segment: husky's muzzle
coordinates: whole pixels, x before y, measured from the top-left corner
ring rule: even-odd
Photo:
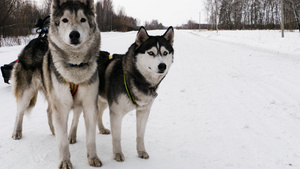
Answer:
[[[72,31],[69,35],[71,44],[76,45],[80,44],[80,42],[79,37],[80,39],[80,33],[77,31]]]

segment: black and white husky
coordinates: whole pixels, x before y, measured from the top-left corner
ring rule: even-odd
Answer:
[[[48,40],[42,39],[34,40],[26,46],[19,56],[19,61],[14,67],[12,75],[13,89],[15,95],[17,99],[17,115],[14,129],[12,137],[15,139],[21,139],[22,135],[22,124],[24,113],[30,111],[35,104],[37,97],[38,90],[43,91],[49,104],[48,110],[50,127],[53,133],[55,128],[55,134],[57,139],[59,150],[59,159],[60,161],[59,168],[72,168],[72,164],[70,160],[70,156],[67,127],[67,122],[70,110],[83,110],[85,119],[87,155],[89,165],[100,167],[102,164],[97,155],[96,150],[95,137],[96,131],[97,103],[99,83],[99,78],[97,68],[97,60],[100,49],[100,35],[95,18],[95,13],[94,0],[53,0],[52,4],[50,30]],[[53,127],[52,125],[51,113],[53,116]]]
[[[172,27],[168,28],[164,35],[160,36],[149,36],[144,27],[141,27],[137,34],[136,41],[130,47],[128,51],[125,55],[114,55],[113,59],[100,55],[98,62],[99,77],[100,81],[98,105],[99,109],[98,120],[98,126],[101,133],[109,133],[109,130],[105,129],[102,122],[102,118],[103,112],[109,104],[111,126],[114,158],[117,161],[124,161],[124,157],[121,146],[121,125],[124,115],[130,111],[136,109],[137,125],[137,150],[139,158],[148,159],[149,155],[146,151],[144,143],[144,135],[147,121],[151,107],[157,95],[157,90],[161,82],[167,74],[173,62],[173,56],[174,52],[173,47],[174,35],[174,31]],[[77,116],[75,113],[69,137],[72,142],[76,142],[76,130],[80,111],[77,111]]]

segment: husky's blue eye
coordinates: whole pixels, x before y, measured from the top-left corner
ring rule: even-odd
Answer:
[[[81,20],[80,20],[82,23],[87,21],[86,20],[85,18],[81,18]]]
[[[155,55],[154,52],[151,51],[147,53],[150,55],[153,56]]]
[[[169,54],[167,53],[169,52],[165,51],[163,52],[163,56],[165,56]]]
[[[61,20],[64,22],[65,23],[69,22],[68,21],[68,19],[65,18]]]

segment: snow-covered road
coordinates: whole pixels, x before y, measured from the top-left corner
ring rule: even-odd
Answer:
[[[179,46],[185,46],[184,50],[177,53],[176,62],[180,68],[175,68],[171,74],[181,75],[182,78],[178,77],[182,82],[181,86],[182,90],[181,97],[184,105],[189,105],[182,109],[184,116],[191,119],[186,119],[184,123],[191,124],[190,128],[196,136],[195,137],[198,156],[202,164],[198,166],[209,168],[284,168],[293,165],[299,167],[300,139],[299,135],[297,134],[300,129],[300,91],[299,87],[300,83],[300,71],[299,58],[292,56],[279,54],[265,50],[237,44],[227,43],[205,39],[187,32],[185,35],[178,33],[177,42]]]
[[[277,31],[263,33],[255,31],[221,32],[217,34],[213,32],[180,31],[175,30],[175,54],[174,63],[168,75],[162,83],[158,91],[159,95],[154,104],[147,126],[145,140],[146,148],[151,157],[148,161],[137,158],[135,139],[135,112],[130,112],[123,120],[122,140],[123,150],[126,160],[122,163],[114,162],[112,155],[111,136],[97,134],[97,148],[98,154],[103,163],[103,168],[158,169],[265,169],[296,169],[300,167],[300,38],[297,32],[287,32],[288,39],[275,42]],[[11,138],[16,112],[16,104],[9,85],[0,81],[0,168],[20,169],[49,168],[56,168],[58,163],[58,151],[55,137],[51,133],[48,127],[46,114],[47,104],[43,96],[39,95],[38,102],[32,113],[24,118],[23,139],[16,141]],[[136,31],[126,33],[102,33],[102,49],[115,53],[124,53],[135,39]],[[78,143],[70,146],[71,156],[74,168],[93,168],[88,166],[86,157],[85,134],[83,119],[81,117],[78,132]],[[15,59],[23,46],[0,48],[0,65],[6,64]],[[107,110],[104,115],[104,124],[109,128],[109,118]],[[152,35],[164,34],[164,31],[148,31]],[[261,34],[261,39],[253,39],[251,33]],[[266,39],[265,34],[273,34]],[[262,42],[263,46],[256,43]]]

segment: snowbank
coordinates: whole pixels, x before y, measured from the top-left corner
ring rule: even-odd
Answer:
[[[250,47],[254,47],[256,49],[267,49],[279,53],[296,55],[300,56],[300,34],[298,30],[292,31],[285,31],[285,36],[283,39],[281,36],[281,31],[277,30],[249,30],[227,31],[222,31],[215,32],[217,31],[193,31],[192,33],[211,39],[214,39],[220,41],[233,43]]]

